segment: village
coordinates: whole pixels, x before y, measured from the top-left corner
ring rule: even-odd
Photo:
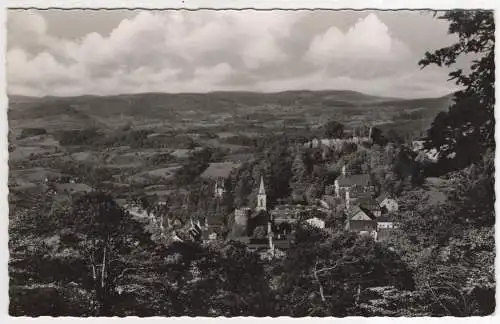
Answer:
[[[249,251],[258,252],[261,256],[270,257],[284,255],[293,244],[297,226],[307,226],[331,233],[339,230],[339,222],[343,231],[351,231],[363,236],[368,236],[377,241],[383,241],[390,237],[392,230],[398,226],[394,218],[399,206],[396,197],[386,192],[382,192],[377,195],[377,191],[369,173],[357,172],[347,165],[343,165],[340,175],[335,179],[334,184],[326,187],[321,197],[307,204],[291,203],[274,203],[270,208],[270,202],[266,192],[266,184],[263,177],[259,179],[256,199],[252,206],[242,206],[231,211],[230,215],[221,215],[224,196],[231,193],[225,189],[225,178],[219,177],[212,179],[212,207],[201,213],[190,217],[188,223],[177,220],[167,225],[161,215],[156,215],[157,208],[150,208],[146,211],[139,203],[123,202],[123,207],[140,219],[148,219],[157,224],[163,236],[170,236],[172,241],[182,241],[186,238],[181,238],[180,231],[187,232],[190,240],[207,243],[224,240],[241,242],[246,245]],[[340,150],[345,143],[357,145],[372,145],[372,128],[370,127],[367,136],[352,136],[340,139],[314,139],[303,146],[316,148],[321,145]],[[229,232],[225,231],[226,225],[223,220],[231,217],[232,225]],[[159,206],[167,203],[158,201]]]

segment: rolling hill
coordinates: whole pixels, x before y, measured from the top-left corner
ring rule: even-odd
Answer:
[[[149,93],[106,96],[48,97],[32,97],[9,95],[9,107],[8,116],[11,128],[46,127],[48,131],[89,127],[96,127],[104,129],[113,129],[127,123],[140,124],[166,123],[174,125],[178,123],[191,123],[196,125],[200,122],[219,124],[222,118],[226,124],[235,123],[235,118],[253,114],[272,116],[276,119],[303,118],[307,116],[308,120],[319,121],[329,117],[349,122],[356,119],[377,120],[379,124],[386,122],[392,122],[404,113],[413,113],[422,125],[429,123],[439,111],[446,110],[451,102],[451,95],[438,98],[410,99],[387,98],[368,95],[359,92],[331,90],[332,91],[289,91],[274,93],[236,92],[190,93],[171,94],[167,93]]]

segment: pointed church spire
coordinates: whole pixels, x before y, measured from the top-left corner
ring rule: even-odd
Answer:
[[[267,209],[267,204],[266,206],[267,199],[265,191],[263,178],[261,175],[261,180],[259,189],[257,197],[257,206],[256,210],[259,211],[266,211]]]
[[[258,194],[261,195],[265,195],[265,191],[263,177],[261,176],[260,186]]]

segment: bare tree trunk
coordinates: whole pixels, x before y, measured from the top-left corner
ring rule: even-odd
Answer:
[[[326,299],[324,293],[324,289],[322,284],[317,274],[317,260],[313,271],[313,272],[315,279],[318,282],[320,295],[323,302],[326,302]]]
[[[107,248],[107,242],[104,246],[103,253],[103,258],[101,272],[101,288],[104,288],[105,286],[105,280],[107,268],[106,266],[107,258],[106,260]]]
[[[98,297],[100,300],[100,316],[104,316],[108,315],[109,306],[108,285],[107,279],[109,268],[108,270],[109,256],[108,257],[109,249],[109,237],[104,242],[102,260],[100,284],[98,288],[99,292]]]
[[[358,284],[356,296],[355,303],[356,307],[357,306],[359,305],[360,293],[361,291],[360,284]]]
[[[92,254],[89,256],[92,269],[92,277],[95,284],[97,281],[97,272],[94,258],[93,258]]]

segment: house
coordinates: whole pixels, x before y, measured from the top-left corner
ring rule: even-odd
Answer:
[[[388,212],[393,212],[398,211],[399,207],[398,202],[394,199],[388,194],[386,193],[382,193],[377,199],[377,201],[380,207],[381,208]]]
[[[325,221],[316,217],[314,217],[306,220],[305,222],[312,226],[317,228],[324,229],[325,227]]]
[[[345,165],[342,169],[342,174],[335,180],[334,187],[336,197],[340,197],[344,196],[346,191],[348,191],[352,194],[355,193],[359,193],[374,192],[375,188],[372,183],[371,178],[369,174],[360,174],[348,175]]]
[[[297,223],[303,211],[302,205],[279,205],[274,207],[270,212],[271,219],[274,224],[291,223]]]
[[[355,205],[350,207],[345,211],[346,221],[345,229],[349,231],[353,231],[360,232],[364,231],[371,232],[377,230],[377,223],[376,218],[373,214],[359,206]]]
[[[220,238],[223,236],[224,232],[224,226],[223,219],[220,217],[207,217],[205,219],[202,236],[204,240],[211,240],[215,239]]]
[[[377,216],[369,210],[358,205],[354,205],[345,211],[346,221],[345,229],[349,231],[353,231],[357,232],[361,235],[368,235],[377,241],[382,241],[386,240],[390,237],[393,230],[397,225],[390,214],[388,214]]]
[[[378,201],[370,196],[362,196],[356,200],[356,204],[360,206],[363,209],[368,211],[372,214],[377,218],[381,216],[382,212],[382,208],[379,205]]]
[[[200,219],[202,228],[202,236],[204,241],[211,239],[220,238],[224,234],[225,230],[225,218],[221,210],[220,201],[218,198],[214,198],[211,203],[205,211],[205,215],[200,215]]]
[[[252,211],[251,208],[247,207],[242,207],[244,208],[238,208],[234,210],[234,216],[235,224],[246,227]]]
[[[387,215],[383,215],[377,219],[377,240],[380,241],[384,241],[388,239],[391,235],[393,230],[398,227],[398,225],[393,219],[390,215],[386,214]]]
[[[386,214],[377,218],[377,230],[382,229],[392,229],[398,226],[394,223],[392,216]]]

